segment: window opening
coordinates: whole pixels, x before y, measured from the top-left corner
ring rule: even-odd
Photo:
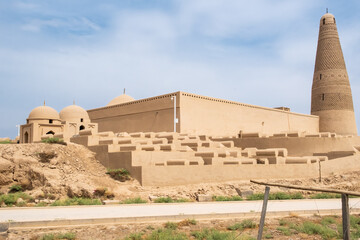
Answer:
[[[81,117],[80,122],[83,122],[83,118],[82,119]]]
[[[320,74],[320,81],[322,78],[322,74]]]
[[[52,124],[53,122],[53,120],[51,118],[49,121],[49,124]]]
[[[325,98],[325,94],[323,92],[322,97],[323,102]]]
[[[81,125],[79,129],[80,130],[86,129],[85,128],[85,126]]]
[[[323,26],[325,23],[325,17],[323,20]]]
[[[56,134],[51,130],[45,134],[47,135],[52,134],[52,135]]]

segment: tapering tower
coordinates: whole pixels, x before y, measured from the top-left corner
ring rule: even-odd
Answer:
[[[352,96],[349,80],[343,55],[337,30],[335,17],[331,14],[327,13],[321,17],[320,24],[317,50],[312,89],[311,110],[311,115],[316,115],[320,117],[320,123],[319,128],[320,132],[334,132],[343,135],[357,135],[357,129],[355,119]]]

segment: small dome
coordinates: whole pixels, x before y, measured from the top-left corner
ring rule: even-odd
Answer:
[[[86,110],[79,106],[75,105],[71,105],[64,108],[60,111],[60,116],[61,120],[66,121],[72,121],[76,120],[77,121],[81,119],[89,119],[89,116]]]
[[[51,119],[56,120],[60,119],[59,114],[56,110],[48,106],[41,106],[37,107],[31,111],[28,117],[29,120],[36,119]]]
[[[320,25],[322,25],[330,23],[336,23],[335,20],[335,18],[333,14],[328,13],[324,14],[321,18],[320,23]]]
[[[108,106],[116,105],[125,103],[133,101],[134,101],[136,100],[132,97],[128,95],[124,94],[123,94],[119,96],[110,101],[107,105]]]

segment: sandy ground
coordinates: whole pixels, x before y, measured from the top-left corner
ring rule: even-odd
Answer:
[[[164,228],[165,223],[140,223],[135,224],[107,225],[100,225],[80,226],[60,228],[42,228],[34,229],[10,230],[6,238],[10,240],[27,239],[38,239],[47,234],[70,233],[74,233],[79,240],[121,240],[135,233],[142,233],[145,235],[149,235],[153,231],[160,228]],[[277,239],[281,240],[288,239],[298,240],[303,239],[307,240],[314,239],[324,239],[319,235],[314,234],[310,235],[298,232],[287,236],[282,232],[278,230],[280,225],[279,220],[281,219],[296,224],[300,224],[306,221],[309,221],[320,224],[322,217],[320,216],[302,217],[294,216],[291,216],[283,218],[267,218],[265,222],[265,226],[263,234],[263,239]],[[244,220],[242,219],[227,219],[225,220],[208,220],[196,221],[196,225],[188,224],[181,222],[178,226],[177,230],[186,234],[190,239],[194,239],[190,234],[195,231],[200,231],[207,228],[210,229],[214,228],[220,231],[230,231],[226,228]],[[256,239],[258,232],[258,226],[252,229],[238,230],[235,232],[237,237],[236,239],[244,239],[245,236],[250,236]],[[259,221],[259,217],[248,219],[250,220],[258,225]],[[341,218],[337,216],[332,217],[336,220],[337,224],[341,224]],[[334,225],[334,230],[336,230],[336,225]]]
[[[94,154],[85,147],[71,143],[66,146],[55,144],[6,144],[0,145],[0,192],[7,193],[10,186],[15,184],[21,185],[25,192],[31,195],[35,198],[50,198],[57,199],[75,196],[82,197],[91,197],[95,189],[100,188],[105,188],[114,193],[116,199],[122,200],[128,198],[140,197],[148,200],[150,196],[181,198],[186,198],[195,200],[197,194],[203,194],[221,196],[229,196],[238,195],[237,190],[250,190],[255,193],[264,191],[264,186],[253,184],[248,181],[237,181],[214,183],[193,184],[167,187],[143,187],[134,179],[124,182],[117,181],[109,177],[106,173],[106,168],[99,163],[94,157]],[[360,171],[354,171],[345,173],[336,173],[329,176],[324,176],[320,183],[318,178],[308,179],[292,179],[270,180],[272,182],[306,186],[313,186],[355,191],[360,191]],[[281,191],[286,192],[295,190],[272,187],[271,192]],[[313,192],[301,191],[305,195]]]

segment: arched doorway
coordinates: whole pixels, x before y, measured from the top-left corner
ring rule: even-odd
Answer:
[[[84,130],[85,128],[84,124],[83,126],[82,124],[79,129],[80,130]]]
[[[52,135],[56,134],[51,130],[50,131],[46,133],[46,135],[51,134]]]
[[[25,132],[24,137],[24,143],[28,143],[29,141],[29,136],[28,132]]]

